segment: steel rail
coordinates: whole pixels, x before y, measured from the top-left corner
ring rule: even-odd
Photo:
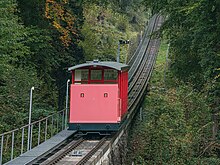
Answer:
[[[82,142],[83,144],[84,139],[82,138],[78,139],[77,141],[73,140],[73,141],[67,144],[57,152],[55,153],[47,159],[41,163],[38,164],[45,165],[53,165],[57,163],[59,161],[64,157],[75,148],[79,146]],[[46,157],[42,158],[45,159],[45,158]],[[36,165],[36,163],[34,164]]]
[[[145,37],[143,43],[143,44],[132,66],[130,67],[128,75],[129,75],[129,84],[132,81],[133,77],[136,73],[136,72],[138,69],[143,58],[145,53],[144,53],[149,45],[150,40],[150,36],[149,38],[147,37]],[[157,20],[158,15],[154,15],[150,21],[149,22],[149,27],[147,33],[147,35],[151,35],[152,34],[155,22],[156,18]]]
[[[140,78],[138,82],[136,84],[133,90],[131,91],[133,91],[132,96],[136,98],[136,97],[140,95],[140,93],[144,88],[143,89],[145,82],[146,84],[146,82],[150,77],[150,73],[152,72],[153,66],[154,57],[152,56],[151,57],[150,55],[149,60],[153,62],[148,62],[147,65],[142,71],[143,74],[139,75],[143,78]],[[129,110],[132,105],[133,105],[136,100],[137,99],[130,99],[129,102],[130,100],[129,104],[129,108],[128,108]],[[156,44],[156,42],[155,42],[151,44]]]
[[[143,41],[143,37],[145,39],[148,33],[147,34],[149,27],[149,21],[147,25],[146,26],[146,27],[144,31],[144,34],[141,39],[141,40],[138,45],[138,46],[135,51],[134,53],[128,61],[127,64],[131,66],[132,66],[136,58],[139,53],[141,47],[142,47],[144,39]]]
[[[137,83],[135,83],[135,86],[131,89],[133,93],[133,97],[134,95],[137,96],[130,99],[129,100],[129,106],[128,108],[130,113],[131,109],[131,108],[136,101],[137,103],[137,98],[138,96],[142,96],[143,93],[141,92],[145,91],[145,89],[144,84],[146,86],[148,82],[151,75],[156,58],[156,56],[153,56],[157,54],[160,43],[159,39],[153,39],[155,40],[151,40],[151,47],[149,47],[147,52],[149,52],[148,57],[149,59],[145,62],[145,67],[143,68],[142,69],[141,75],[139,75]],[[160,25],[163,20],[160,15],[157,24]],[[156,26],[155,29],[156,30],[161,26]],[[129,112],[128,115],[129,117]]]
[[[149,54],[148,59],[145,63],[142,64],[146,66],[140,69],[140,74],[138,76],[137,80],[134,81],[136,81],[134,85],[129,92],[129,105],[128,110],[130,106],[130,105],[134,104],[132,103],[136,100],[135,98],[140,94],[138,93],[142,90],[143,86],[143,83],[147,78],[153,66],[153,61],[152,63],[154,56],[153,58],[154,53],[155,52],[151,50],[154,49],[155,49],[157,42],[157,41],[153,40],[155,41],[151,41],[150,46],[151,44],[151,48],[148,51]]]
[[[93,149],[92,147],[92,150],[83,157],[76,165],[83,165],[97,152],[103,145],[106,141],[108,139],[105,137],[103,137]]]
[[[132,80],[129,85],[128,91],[128,95],[132,90],[132,89],[138,80],[144,68],[144,67],[148,61],[147,58],[148,60],[149,54],[149,47],[153,46],[152,45],[152,43],[150,39],[149,38],[148,46],[143,54],[143,58],[142,58],[141,62],[138,67],[139,67],[139,68],[136,73],[137,74],[133,75]],[[156,24],[157,26],[158,20],[159,22],[158,16],[157,16],[155,21],[153,25],[153,32],[155,29]]]

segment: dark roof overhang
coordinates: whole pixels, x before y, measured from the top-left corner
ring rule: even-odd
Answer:
[[[94,61],[90,62],[81,64],[68,68],[68,71],[70,71],[81,68],[93,66],[94,67],[100,66],[103,67],[108,67],[119,71],[128,70],[129,68],[129,66],[128,65],[116,62],[103,62],[97,61]]]

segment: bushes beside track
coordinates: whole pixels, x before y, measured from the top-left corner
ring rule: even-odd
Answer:
[[[166,62],[166,53],[167,45],[164,41],[161,45],[160,50],[150,83],[150,90],[145,99],[143,106],[143,120],[139,121],[139,116],[138,114],[132,126],[131,135],[129,138],[129,146],[130,146],[128,154],[129,160],[126,164],[131,164],[131,163],[143,165],[144,164],[160,164],[173,165],[188,164],[192,165],[197,164],[211,164],[215,165],[220,164],[220,159],[217,158],[218,154],[217,150],[219,146],[213,136],[214,132],[213,131],[212,113],[208,103],[205,91],[198,91],[194,90],[191,84],[184,84],[180,82],[168,71],[164,83],[164,70]]]

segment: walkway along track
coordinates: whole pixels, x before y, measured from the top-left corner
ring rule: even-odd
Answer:
[[[101,158],[109,154],[111,149],[118,141],[131,122],[140,103],[144,96],[153,68],[159,48],[160,42],[159,38],[152,38],[150,35],[155,31],[159,29],[163,21],[163,17],[159,15],[155,15],[149,22],[149,25],[147,29],[146,35],[151,37],[145,37],[143,41],[142,46],[131,67],[129,75],[133,77],[129,79],[129,97],[128,114],[124,117],[125,121],[122,125],[119,131],[111,138],[108,141],[106,137],[100,140],[84,140],[80,139],[79,141],[74,141],[69,144],[61,149],[52,156],[46,159],[42,164],[71,164],[75,164],[79,165],[84,164],[93,164],[100,163]],[[79,154],[74,157],[74,151],[86,151],[86,154],[84,153]],[[91,159],[94,154],[96,154],[95,158]],[[85,148],[82,148],[84,144]],[[99,153],[97,154],[98,149]]]

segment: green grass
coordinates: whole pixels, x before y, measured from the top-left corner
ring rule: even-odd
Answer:
[[[163,80],[164,76],[164,71],[166,63],[166,56],[167,48],[168,46],[166,41],[162,41],[160,47],[156,61],[156,63],[154,67],[153,73],[151,78],[150,83],[150,85],[151,83],[154,87],[156,84],[161,85],[163,86],[164,84]]]
[[[156,63],[156,65],[159,65],[160,67],[160,65],[165,63],[166,61],[166,57],[167,47],[168,49],[167,41],[163,41],[165,40],[161,41],[160,47],[157,58]]]

